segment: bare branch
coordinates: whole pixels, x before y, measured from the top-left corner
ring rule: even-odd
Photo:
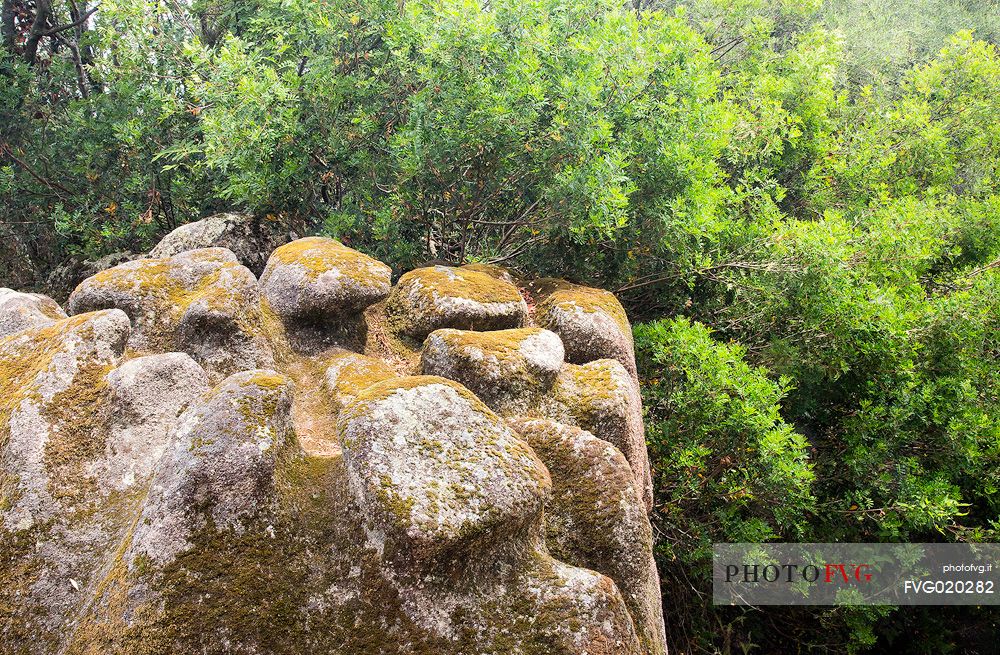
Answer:
[[[38,36],[42,37],[49,36],[54,36],[62,32],[82,25],[99,9],[99,5],[96,5],[92,8],[84,12],[79,19],[70,23],[52,28],[41,32]]]
[[[64,45],[70,51],[77,75],[78,88],[83,98],[89,97],[90,93],[90,80],[85,68],[79,47],[75,41],[66,38],[60,34],[55,34],[54,38]]]
[[[73,193],[57,182],[47,180],[34,171],[28,164],[14,155],[13,149],[7,143],[0,143],[0,156],[6,155],[17,164],[23,168],[29,175],[45,186],[54,191],[59,195],[57,189],[62,191],[72,196]]]

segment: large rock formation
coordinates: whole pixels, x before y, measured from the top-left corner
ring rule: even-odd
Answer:
[[[213,247],[225,248],[234,253],[238,261],[256,274],[260,274],[271,252],[288,241],[289,236],[281,221],[275,217],[256,218],[250,214],[227,212],[209,216],[197,221],[184,224],[167,234],[148,255],[155,258],[168,258],[185,251]]]
[[[228,249],[177,250],[176,238],[150,257],[118,265],[82,282],[64,309],[45,297],[0,289],[0,652],[7,654],[402,654],[649,655],[666,653],[649,521],[650,483],[627,321],[617,301],[597,290],[546,281],[536,320],[512,276],[494,267],[435,267],[411,271],[391,288],[389,267],[329,239],[309,238],[275,249],[258,280]]]
[[[133,330],[128,344],[131,350],[142,353],[180,351],[189,353],[216,379],[238,371],[272,366],[271,346],[265,335],[258,282],[252,273],[239,263],[230,251],[222,248],[206,248],[184,252],[168,258],[148,258],[129,261],[101,272],[83,281],[69,297],[68,308],[72,315],[107,308],[121,309],[131,318]]]

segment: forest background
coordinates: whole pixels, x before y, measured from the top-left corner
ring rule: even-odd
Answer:
[[[45,287],[46,274],[68,259],[95,259],[119,251],[143,252],[174,227],[218,211],[241,209],[283,229],[331,235],[404,271],[428,260],[496,263],[533,274],[563,277],[616,291],[633,319],[657,495],[653,516],[669,640],[672,653],[997,652],[998,613],[987,608],[713,608],[709,598],[712,541],[990,541],[1000,527],[1000,55],[1000,8],[994,0],[636,0],[632,3],[601,0],[99,0],[2,0],[0,72],[0,285]]]

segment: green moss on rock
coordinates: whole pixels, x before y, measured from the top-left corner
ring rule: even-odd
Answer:
[[[432,332],[425,341],[421,356],[421,365],[423,373],[441,375],[465,385],[494,410],[504,414],[526,414],[539,404],[539,396],[550,389],[563,363],[563,349],[561,340],[553,333],[538,327],[484,332],[443,329]]]
[[[87,469],[87,463],[96,459],[105,452],[109,413],[113,410],[109,401],[107,375],[111,366],[89,363],[77,372],[71,385],[53,396],[52,400],[45,405],[46,415],[52,428],[45,443],[44,461],[48,470],[47,480],[50,494],[59,501],[68,504],[81,502],[93,496],[104,481],[95,478]]]
[[[461,268],[435,266],[411,271],[402,276],[390,295],[387,304],[390,327],[397,333],[419,340],[435,329],[446,328],[491,330],[521,327],[527,318],[527,305],[515,286],[478,271]]]

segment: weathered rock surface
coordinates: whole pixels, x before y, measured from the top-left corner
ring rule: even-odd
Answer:
[[[137,525],[130,550],[134,556],[144,556],[159,565],[170,561],[179,553],[191,548],[193,535],[209,526],[214,530],[243,532],[255,515],[265,511],[273,498],[274,474],[277,461],[293,443],[290,412],[292,388],[290,381],[273,371],[256,370],[233,374],[189,407],[181,417],[167,453],[161,460],[143,513]]]
[[[404,276],[390,294],[389,268],[330,239],[304,239],[273,252],[260,283],[227,249],[207,248],[127,262],[84,280],[69,301],[70,317],[46,297],[0,290],[0,612],[0,652],[7,654],[391,654],[656,655],[666,652],[647,512],[648,476],[637,387],[618,352],[591,352],[584,364],[572,364],[569,324],[552,331],[531,323],[524,298],[503,271],[473,267],[420,269]]]
[[[641,396],[636,382],[617,360],[605,359],[594,361],[584,365],[565,364],[556,380],[550,402],[545,405],[545,415],[578,426],[611,443],[622,452],[632,468],[639,492],[648,509],[652,507],[652,483],[644,437]]]
[[[633,468],[636,488],[648,509],[652,503],[652,485],[643,432],[641,399],[636,381],[617,360],[597,360],[584,365],[564,364],[562,341],[552,332],[538,328],[482,332],[442,329],[431,333],[424,342],[420,363],[423,374],[442,376],[462,383],[495,411],[505,416],[536,415],[552,418],[580,427],[611,443],[622,452]]]
[[[473,269],[435,266],[411,271],[400,278],[388,301],[391,327],[401,335],[420,340],[434,330],[442,328],[493,330],[522,327],[527,317],[527,303],[512,283]]]
[[[330,394],[330,400],[337,413],[355,400],[362,392],[377,383],[397,377],[397,373],[387,364],[376,358],[347,351],[342,351],[334,355],[326,362],[328,366],[324,375],[324,385]]]
[[[624,309],[614,295],[606,291],[569,283],[561,280],[543,279],[531,285],[537,301],[536,320],[539,325],[558,334],[565,341],[567,362],[578,364],[584,364],[599,359],[611,358],[619,361],[632,376],[636,377],[635,355],[631,328]]]
[[[365,508],[369,531],[382,547],[391,548],[393,558],[418,563],[446,551],[450,557],[489,557],[488,545],[477,543],[482,537],[492,540],[502,532],[522,534],[526,525],[536,521],[551,485],[546,470],[529,447],[510,428],[465,388],[440,377],[424,376],[385,381],[368,388],[342,413],[338,431],[357,501]]]
[[[516,284],[516,280],[509,270],[498,265],[473,263],[461,266],[461,270],[472,271],[477,271],[506,282],[513,285]]]
[[[208,390],[208,375],[196,362],[184,353],[166,353],[130,359],[106,375],[109,401],[114,408],[107,425],[109,435],[105,451],[105,463],[95,469],[108,486],[120,491],[130,488],[137,480],[148,479],[155,469],[169,442],[168,436],[176,425],[179,414],[191,400]]]
[[[537,328],[510,329],[486,332],[466,331],[446,328],[432,332],[425,340],[421,355],[422,373],[429,375],[439,375],[459,382],[471,390],[488,405],[505,414],[527,412],[532,405],[537,405],[539,396],[551,388],[563,364],[563,346],[559,337],[550,331]]]
[[[349,341],[342,332],[361,329],[358,319],[361,312],[371,305],[384,299],[389,293],[391,285],[391,269],[383,263],[347,247],[332,239],[309,237],[292,242],[275,250],[268,261],[260,280],[263,294],[270,308],[280,317],[294,346],[306,352]]]
[[[276,220],[256,219],[251,214],[239,213],[219,213],[178,227],[164,237],[148,254],[153,258],[168,258],[186,251],[212,247],[224,248],[233,252],[239,262],[258,275],[262,272],[271,252],[288,241],[288,234]]]
[[[270,343],[263,335],[258,282],[250,271],[239,263],[230,251],[220,248],[208,248],[185,252],[169,258],[153,258],[134,260],[103,271],[81,283],[69,298],[68,307],[71,314],[110,308],[122,309],[134,324],[128,348],[140,353],[175,351],[186,352],[218,378],[237,371],[273,365]]]
[[[145,255],[122,251],[108,254],[95,260],[82,259],[76,256],[72,256],[64,260],[50,271],[46,277],[43,286],[44,292],[58,302],[65,302],[78,285],[84,280],[112,267],[143,257]]]
[[[31,327],[41,327],[52,324],[66,317],[66,315],[56,302],[45,296],[38,294],[21,293],[5,288],[0,288],[0,338]]]
[[[641,643],[646,653],[665,653],[665,636],[658,575],[652,553],[653,539],[645,504],[635,490],[631,468],[619,449],[585,431],[549,419],[511,419],[511,424],[529,443],[546,466],[552,478],[553,493],[546,510],[546,542],[552,555],[571,564],[600,572],[613,579],[621,591],[634,618]]]
[[[115,551],[117,535],[129,519],[122,508],[131,504],[142,483],[129,475],[133,462],[117,460],[109,422],[124,412],[109,380],[121,361],[129,331],[129,321],[122,311],[110,310],[76,316],[0,338],[0,567],[0,607],[4,607],[4,620],[0,628],[0,651],[7,653],[56,653],[66,634],[64,627],[84,597],[80,593],[99,570],[106,553]],[[164,407],[170,407],[171,397],[163,397]]]

